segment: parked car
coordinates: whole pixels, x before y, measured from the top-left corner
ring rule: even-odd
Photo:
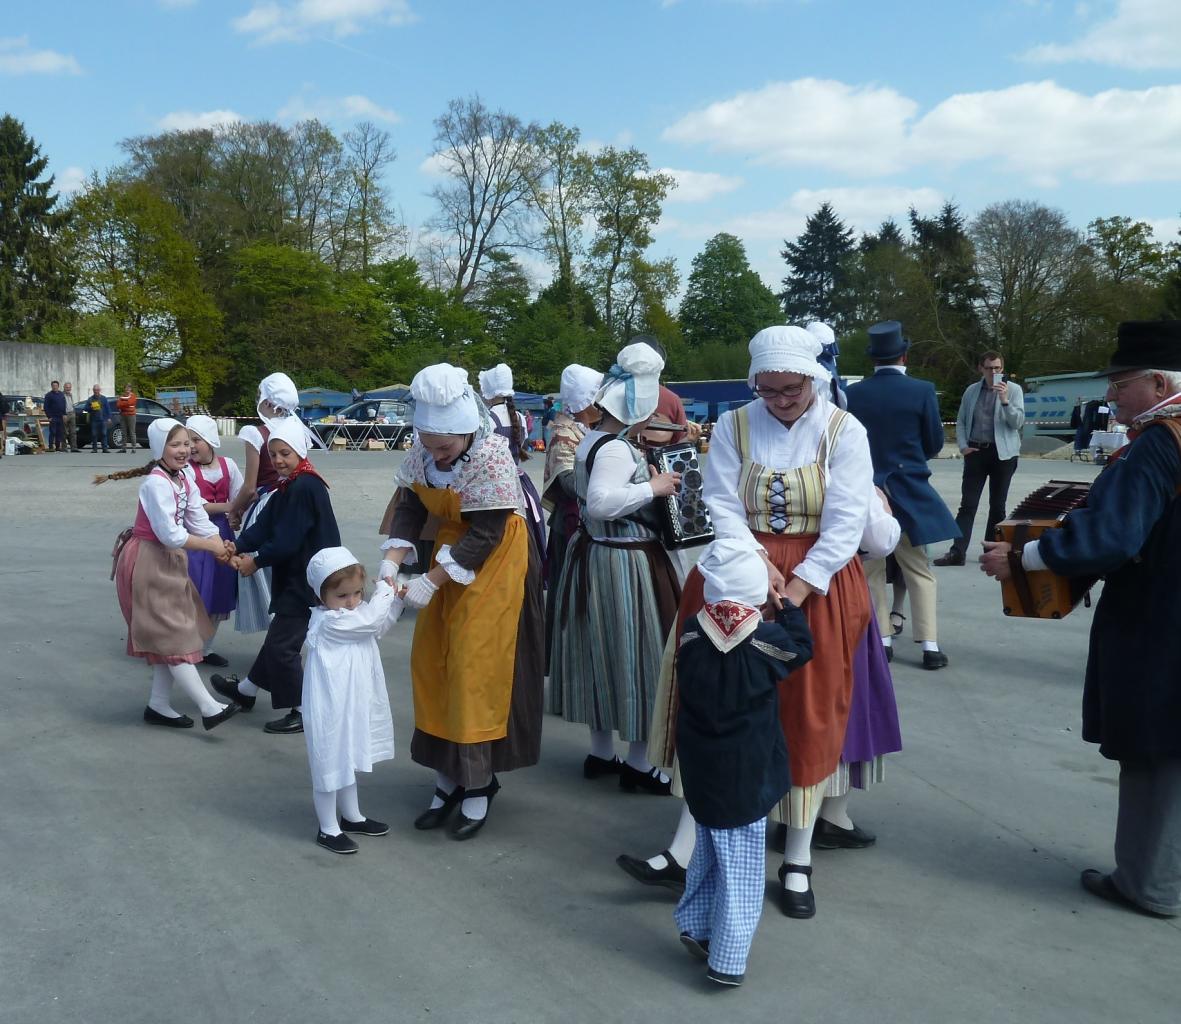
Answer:
[[[412,433],[413,413],[411,403],[389,399],[372,398],[353,403],[332,416],[310,424],[326,446],[330,446],[335,438],[343,437],[348,447],[358,447],[373,439],[381,440],[387,448],[395,448]]]
[[[147,426],[155,419],[174,415],[162,404],[154,400],[141,397],[137,399],[135,447],[147,447]],[[90,414],[87,408],[87,403],[83,401],[75,405],[78,440],[79,446],[87,446],[91,444],[90,425]],[[108,447],[121,448],[123,444],[123,431],[120,417],[114,414],[108,424]],[[114,399],[109,399],[112,409],[114,406]]]

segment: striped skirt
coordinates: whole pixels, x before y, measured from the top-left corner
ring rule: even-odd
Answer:
[[[271,598],[271,569],[267,567],[260,569],[249,577],[238,577],[234,627],[237,632],[250,633],[268,630],[271,618],[269,610]],[[256,521],[261,511],[274,492],[269,490],[257,497],[247,510],[243,518],[242,527],[243,531]]]

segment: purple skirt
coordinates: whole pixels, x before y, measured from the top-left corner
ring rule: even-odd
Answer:
[[[210,553],[202,551],[189,551],[188,556],[188,569],[189,575],[200,596],[208,614],[212,616],[227,616],[234,611],[237,603],[237,574],[232,568],[221,563]],[[234,533],[225,514],[219,514],[211,517],[211,521],[216,525],[222,538],[234,540]]]
[[[900,751],[902,747],[898,714],[890,670],[871,605],[871,621],[854,654],[854,681],[851,705],[842,758],[852,768],[850,782],[862,789],[864,784],[860,777],[860,763],[873,761],[876,757]]]

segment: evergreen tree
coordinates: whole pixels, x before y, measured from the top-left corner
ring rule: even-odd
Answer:
[[[786,241],[781,254],[792,272],[783,279],[784,290],[779,296],[788,321],[820,319],[839,329],[844,319],[845,309],[842,292],[846,279],[846,259],[854,250],[854,232],[838,218],[830,203],[825,202],[807,220],[805,230],[794,243]]]
[[[741,241],[733,235],[722,233],[713,237],[693,260],[685,294],[680,307],[680,319],[687,343],[695,347],[712,340],[733,345],[744,345],[755,332],[779,321],[781,317],[778,299],[750,267]]]
[[[39,335],[47,324],[66,316],[73,294],[73,280],[59,238],[69,219],[68,211],[55,210],[59,196],[53,190],[54,176],[41,180],[48,163],[20,121],[9,115],[0,116],[0,338],[11,340]]]

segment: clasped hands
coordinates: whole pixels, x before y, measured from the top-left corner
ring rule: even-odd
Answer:
[[[238,553],[235,543],[225,538],[222,542],[222,549],[220,553],[214,553],[217,560],[222,563],[228,565],[245,577],[252,576],[259,568],[254,558],[251,554]]]

